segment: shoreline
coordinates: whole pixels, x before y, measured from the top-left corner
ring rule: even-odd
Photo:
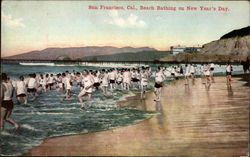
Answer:
[[[149,117],[149,118],[139,122],[125,126],[114,128],[110,130],[101,131],[88,133],[87,134],[69,135],[65,136],[55,137],[44,139],[42,144],[29,150],[28,153],[23,154],[22,156],[41,155],[73,155],[71,156],[78,155],[103,155],[107,156],[112,155],[176,155],[171,153],[171,149],[167,149],[169,153],[162,153],[162,149],[159,153],[154,153],[146,151],[141,151],[145,153],[140,154],[137,150],[133,150],[131,154],[125,151],[121,151],[121,153],[117,151],[114,153],[106,151],[106,149],[100,148],[98,146],[94,146],[91,141],[93,140],[92,138],[97,136],[100,138],[94,138],[95,144],[98,144],[102,138],[107,140],[101,141],[102,144],[108,143],[108,146],[113,148],[109,150],[115,150],[116,146],[111,146],[110,142],[113,144],[119,142],[122,150],[128,147],[126,141],[129,140],[123,137],[132,136],[127,134],[127,131],[138,136],[138,137],[143,136],[136,133],[138,131],[143,133],[144,132],[137,128],[142,128],[146,127],[154,121],[160,120],[159,117],[162,113],[160,112],[159,114]],[[140,108],[144,106],[148,110],[156,110],[154,102],[151,101],[154,96],[151,90],[147,94],[147,99],[144,104],[143,101],[136,107]],[[125,106],[141,101],[135,98],[139,95],[139,99],[141,94],[137,93],[136,96],[128,97],[125,102],[117,102],[117,106],[120,103]],[[176,81],[172,81],[164,86],[164,92],[168,88],[174,87],[183,83],[183,78]],[[60,141],[72,141],[72,145],[65,145],[55,148],[51,148],[54,144],[63,143]],[[168,126],[164,127],[158,124],[154,127],[149,127],[157,132],[159,128],[164,128]],[[92,145],[88,149],[79,147],[79,145],[82,145],[83,143]],[[237,80],[232,83],[232,87],[236,83],[242,85],[239,80],[234,77],[232,78]],[[67,148],[72,148],[73,150],[69,152],[60,152]],[[214,79],[219,80],[225,79],[220,76]],[[96,147],[102,150],[97,152],[94,151]],[[112,140],[113,136],[121,140]],[[112,135],[116,132],[120,135],[118,136]],[[74,151],[73,145],[78,149]],[[200,152],[198,152],[194,153],[199,156]],[[191,155],[186,152],[184,155]],[[183,155],[183,153],[179,153],[178,155]],[[171,148],[176,151],[178,149]],[[198,77],[196,81],[200,80]],[[219,98],[217,101],[221,101]],[[119,134],[121,132],[124,134]],[[227,152],[232,152],[231,150]],[[164,133],[168,134],[167,132]],[[168,113],[171,114],[171,112]],[[86,138],[86,140],[83,139]]]
[[[147,118],[138,122],[137,122],[130,124],[122,126],[115,127],[110,129],[102,130],[97,131],[93,132],[84,133],[76,134],[63,135],[59,136],[50,137],[43,139],[41,144],[37,146],[35,146],[28,150],[29,151],[19,156],[30,156],[28,155],[27,155],[30,151],[31,150],[42,145],[42,144],[46,143],[47,140],[63,137],[73,136],[84,135],[90,134],[94,133],[103,132],[116,129],[118,128],[122,128],[124,127],[136,125],[148,120],[154,116],[156,115],[152,115]],[[121,100],[115,103],[114,105],[120,106],[135,107],[133,108],[137,109],[141,110],[138,105],[131,105],[131,104],[134,100],[141,101],[140,94],[141,93],[132,93],[136,95],[130,96],[125,97],[125,100]],[[171,83],[172,83],[184,78],[177,78],[179,79],[171,80],[166,84],[165,82],[164,87],[165,87]],[[153,88],[152,90],[146,91],[146,95],[149,95],[154,93]],[[127,105],[124,105],[125,104]]]
[[[160,60],[154,61],[107,61],[88,61],[70,60],[36,60],[18,59],[7,59],[1,58],[1,62],[6,63],[19,63],[21,62],[34,63],[32,62],[37,63],[35,62],[40,63],[80,63],[84,62],[95,63],[134,63],[157,64],[199,64],[212,63],[221,65],[225,65],[229,62],[227,61],[176,61],[178,60],[164,61]],[[233,65],[241,65],[241,62],[239,61],[231,61],[230,63]]]

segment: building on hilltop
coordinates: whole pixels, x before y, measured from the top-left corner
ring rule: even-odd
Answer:
[[[179,46],[172,46],[170,47],[171,51],[173,54],[174,55],[184,52],[192,52],[199,51],[203,48],[198,46],[196,47],[188,47],[177,45]]]

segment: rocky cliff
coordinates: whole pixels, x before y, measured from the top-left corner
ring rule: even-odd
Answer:
[[[246,27],[238,30],[234,30],[222,36],[219,40],[213,41],[204,45],[200,52],[188,52],[182,53],[175,55],[170,55],[166,57],[161,59],[161,61],[167,61],[188,62],[225,62],[229,61],[236,62],[240,61],[245,60],[248,58],[250,59],[250,27]]]
[[[228,59],[233,60],[231,61],[246,60],[249,56],[250,58],[250,35],[246,36],[240,37],[235,37],[231,38],[223,39],[211,42],[207,44],[203,45],[201,52],[202,55],[216,56],[228,56]]]

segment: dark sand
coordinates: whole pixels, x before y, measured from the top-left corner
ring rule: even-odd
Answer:
[[[196,79],[195,84],[190,81],[190,86],[184,86],[184,80],[175,81],[164,87],[161,101],[157,103],[153,101],[155,95],[151,92],[147,93],[147,100],[140,100],[139,97],[132,97],[127,101],[118,103],[118,105],[125,105],[134,106],[141,109],[152,110],[157,110],[159,114],[137,124],[118,128],[111,130],[80,135],[59,137],[46,139],[43,144],[30,150],[26,155],[31,156],[101,156],[149,156],[189,156],[212,157],[221,156],[225,157],[236,156],[236,157],[249,155],[249,109],[250,91],[249,87],[245,86],[246,82],[240,81],[240,78],[233,78],[232,87],[228,87],[225,82],[225,77],[215,77],[215,82],[209,87],[202,84],[200,79]]]

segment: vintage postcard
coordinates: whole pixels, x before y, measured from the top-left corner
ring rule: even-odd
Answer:
[[[12,0],[2,0],[1,5],[1,84],[0,155],[5,156],[179,156],[202,157],[208,156],[235,157],[249,156],[249,106],[250,94],[249,71],[250,49],[250,1],[129,1],[104,1]]]

